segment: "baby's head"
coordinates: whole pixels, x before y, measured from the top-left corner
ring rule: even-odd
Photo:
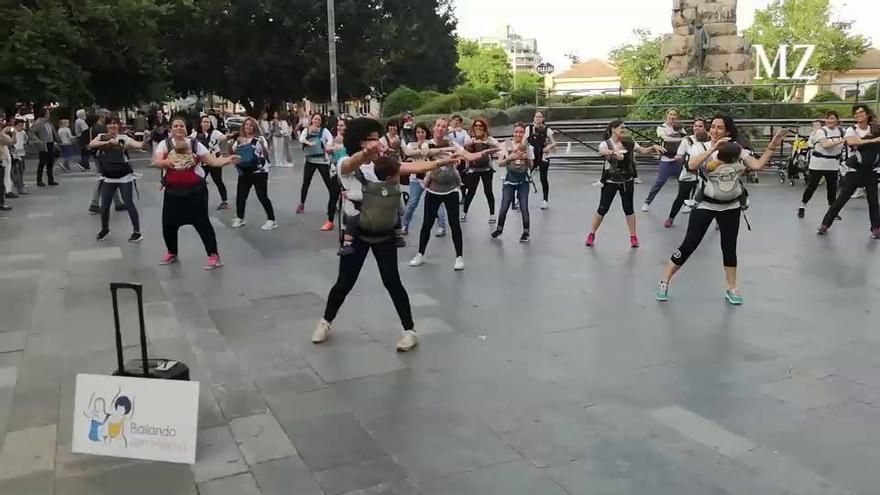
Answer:
[[[385,181],[397,176],[399,173],[401,165],[399,159],[394,155],[383,155],[374,161],[374,173],[380,181]]]
[[[190,144],[188,140],[173,140],[174,146],[174,150],[176,153],[181,155],[186,154],[191,154],[192,152]]]
[[[739,144],[732,142],[726,142],[719,146],[717,158],[720,162],[729,164],[739,161],[742,148],[741,148]]]

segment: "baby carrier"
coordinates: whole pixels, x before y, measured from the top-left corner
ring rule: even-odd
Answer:
[[[397,184],[388,181],[376,182],[368,181],[360,170],[356,170],[355,175],[361,185],[361,197],[359,202],[354,203],[359,212],[358,225],[360,229],[359,237],[366,242],[372,244],[384,242],[393,236],[395,227],[398,222],[398,212],[400,205],[401,192]]]
[[[621,184],[625,184],[633,180],[635,167],[634,166],[634,156],[635,144],[633,140],[629,138],[624,138],[621,142],[626,152],[623,159],[619,160],[613,155],[606,157],[606,165],[603,169],[601,180],[604,184],[607,182]],[[607,149],[614,151],[615,147],[611,139],[606,140]]]
[[[308,129],[307,140],[316,144],[309,146],[303,143],[303,151],[307,161],[310,158],[323,158],[325,154],[325,147],[322,139],[324,128],[320,128],[313,133],[310,129]]]
[[[115,145],[107,145],[99,148],[96,157],[98,161],[99,169],[102,176],[109,179],[120,179],[134,172],[129,162],[127,151],[125,149],[123,142],[120,142]]]
[[[239,161],[235,167],[241,171],[255,171],[261,168],[265,165],[265,157],[261,156],[257,151],[258,146],[261,146],[260,141],[257,137],[253,137],[250,142],[243,144],[239,144],[236,148],[235,152],[239,157]]]
[[[163,169],[162,182],[162,186],[167,189],[180,189],[197,187],[205,184],[205,180],[204,175],[199,175],[200,167],[194,166],[181,169],[167,168]],[[196,153],[198,142],[194,137],[189,142],[195,166],[200,163],[200,159]],[[169,137],[165,140],[167,151],[166,157],[174,151],[174,145],[173,138]]]

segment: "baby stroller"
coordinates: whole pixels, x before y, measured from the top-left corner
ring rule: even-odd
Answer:
[[[812,150],[806,138],[802,136],[798,135],[792,143],[792,149],[791,154],[788,159],[787,172],[787,178],[790,186],[794,186],[796,180],[802,178],[806,184],[809,180],[809,163]],[[785,178],[783,175],[782,182],[785,183]]]

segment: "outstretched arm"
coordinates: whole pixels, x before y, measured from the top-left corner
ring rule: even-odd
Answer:
[[[752,156],[748,156],[743,159],[743,163],[751,170],[760,170],[764,168],[773,154],[780,146],[784,138],[788,133],[790,131],[782,130],[776,134],[760,158],[757,159]]]

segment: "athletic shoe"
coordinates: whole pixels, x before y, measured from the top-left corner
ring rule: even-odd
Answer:
[[[637,177],[635,178],[634,179],[634,183],[637,184],[641,184],[643,183],[641,179]]]
[[[460,215],[460,222],[465,223],[467,222],[467,213],[463,212]]]
[[[421,253],[417,253],[408,264],[412,267],[417,267],[423,265],[425,261],[424,257]]]
[[[204,267],[205,270],[212,270],[216,268],[219,268],[223,266],[223,264],[218,254],[214,254],[209,256],[206,263]]]
[[[322,226],[320,230],[323,231],[330,231],[334,229],[335,228],[335,224],[330,221],[326,221]]]
[[[852,195],[851,198],[856,199],[857,199],[865,197],[865,192],[864,188],[859,188],[861,189],[857,189]]]
[[[593,247],[595,242],[595,235],[594,233],[590,233],[587,237],[585,242],[585,246],[588,247]]]
[[[217,206],[216,210],[225,210],[229,208],[228,202],[227,201],[223,201]]]
[[[797,216],[799,219],[803,219],[805,215],[805,207],[799,207],[797,212]]]
[[[179,262],[178,256],[174,254],[166,252],[159,261],[159,265],[167,265]]]
[[[542,202],[541,209],[544,210],[548,210],[549,208],[549,204],[546,200]]]
[[[739,305],[743,304],[743,299],[736,289],[728,289],[725,294],[726,300],[732,305]]]
[[[303,214],[305,210],[304,205],[305,204],[299,204],[296,209],[296,214]]]
[[[18,197],[18,195],[16,193],[12,192],[8,192],[5,194],[5,198],[8,199],[17,199]]]
[[[659,302],[663,302],[668,301],[668,282],[660,281],[658,285],[657,291],[655,293],[655,300]]]
[[[261,226],[261,230],[272,230],[277,228],[278,226],[276,221],[272,220],[268,220]]]
[[[673,220],[672,218],[668,218],[664,223],[664,227],[668,229],[669,227],[670,229],[673,225]]]
[[[66,172],[71,172],[71,169],[69,163],[62,163],[58,165],[60,166],[59,167]]]
[[[491,224],[495,224],[497,220],[495,215],[490,215],[488,219],[488,223]]]
[[[59,183],[53,180],[51,181],[49,181],[48,184],[50,186],[58,186],[59,184]]]
[[[456,258],[453,269],[454,268],[455,271],[459,271],[464,270],[465,266],[463,259],[464,258],[460,256]]]
[[[319,344],[325,342],[329,338],[329,334],[331,329],[330,323],[323,318],[318,322],[314,331],[311,337],[311,342],[315,344]]]
[[[491,237],[494,239],[499,237],[503,234],[503,230],[501,228],[497,228],[496,230],[491,233]]]
[[[402,229],[402,235],[407,236],[409,235],[409,231],[408,226],[404,226]]]
[[[412,330],[406,330],[401,338],[396,345],[396,350],[399,352],[407,352],[411,350],[418,345],[418,338],[416,332]]]
[[[650,209],[650,205],[646,203],[641,207],[641,212],[648,212]]]
[[[519,210],[519,205],[518,201],[515,201],[512,206],[512,209],[515,210]]]
[[[45,183],[41,182],[43,181],[39,181],[36,183],[37,187],[46,187]]]
[[[447,234],[447,230],[444,228],[438,228],[435,233],[435,236],[438,237],[445,237]]]
[[[636,235],[631,235],[630,238],[631,247],[634,248],[638,248],[639,246],[639,241]]]
[[[681,209],[681,213],[683,214],[687,214],[691,213],[692,209],[690,206],[684,205]]]
[[[118,204],[114,206],[116,212],[117,211],[126,211],[127,209],[126,205],[122,204]]]
[[[143,234],[139,232],[135,232],[129,237],[128,241],[131,242],[139,242],[143,240]]]
[[[402,248],[406,247],[406,242],[405,238],[401,235],[396,235],[395,238],[395,246],[398,248]]]
[[[528,231],[524,231],[521,236],[519,240],[520,243],[528,243],[530,240],[530,235]]]
[[[89,207],[88,211],[92,214],[98,214],[100,213],[100,209],[99,205],[93,204]]]
[[[829,227],[824,225],[821,225],[817,230],[817,235],[824,236],[828,235]]]
[[[839,214],[837,215],[836,215],[835,219],[838,220],[842,220],[842,218]]]
[[[96,238],[97,242],[102,242],[106,240],[110,233],[110,229],[102,229],[98,234]]]
[[[872,238],[876,240],[880,239],[880,228],[875,228],[871,230],[872,234]]]
[[[246,225],[246,220],[242,219],[236,217],[236,218],[233,219],[231,226],[234,228],[238,228],[243,226]]]
[[[0,205],[0,211],[11,211],[13,208],[10,206],[3,204],[5,205]]]

